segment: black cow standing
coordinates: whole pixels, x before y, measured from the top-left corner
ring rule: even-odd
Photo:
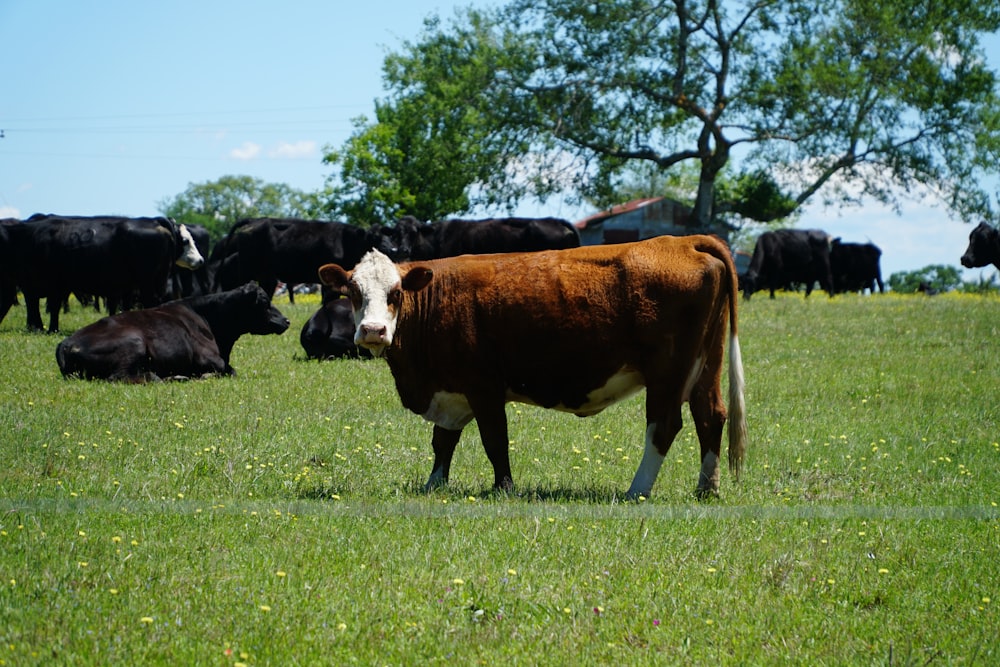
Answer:
[[[18,219],[0,219],[0,323],[2,321],[11,307],[17,304],[17,281],[14,269],[14,249],[11,243],[8,227],[20,224]]]
[[[1000,271],[1000,230],[984,222],[978,225],[970,234],[968,247],[960,260],[962,265],[967,268],[978,268],[992,264]]]
[[[319,359],[354,357],[371,358],[371,354],[367,349],[357,347],[354,341],[356,325],[354,318],[350,299],[335,295],[331,297],[324,297],[324,304],[306,323],[300,333],[300,343],[308,359]]]
[[[230,362],[231,350],[242,334],[279,334],[288,329],[289,321],[271,302],[269,296],[257,285],[249,284],[233,290],[174,301],[157,307],[111,315],[82,328],[60,342],[56,350],[57,362],[63,376],[140,382],[158,379],[201,376],[208,374],[235,374]]]
[[[381,233],[340,222],[277,218],[255,218],[238,221],[214,249],[211,262],[215,264],[216,284],[224,290],[251,281],[257,281],[269,294],[273,294],[279,281],[288,284],[290,292],[294,285],[318,283],[317,269],[328,262],[339,263],[353,267],[365,252],[374,248],[391,251]]]
[[[830,237],[822,230],[802,230],[782,229],[763,233],[758,239],[743,284],[745,300],[755,292],[764,289],[770,290],[770,297],[774,298],[776,289],[785,289],[797,282],[805,285],[807,298],[811,292],[814,283],[818,281],[822,289],[832,296],[834,291],[830,257]]]
[[[420,261],[469,254],[487,254],[509,252],[527,252],[578,247],[581,242],[577,230],[567,221],[556,218],[502,218],[479,220],[466,220],[454,219],[423,223],[410,215],[396,221],[395,226],[384,229],[396,248],[396,254],[386,253],[396,261]]]
[[[131,304],[136,294],[143,306],[153,306],[163,302],[170,269],[175,263],[193,268],[199,267],[204,260],[195,247],[189,231],[165,218],[73,217],[35,215],[20,224],[6,226],[6,238],[0,241],[6,248],[0,252],[10,263],[2,272],[12,277],[24,295],[27,313],[27,327],[41,331],[43,327],[39,303],[45,297],[50,333],[58,330],[60,309],[71,293],[105,298],[111,314],[124,305]],[[5,298],[0,307],[0,313],[6,314],[8,306]]]
[[[876,284],[880,293],[884,293],[884,284],[882,280],[880,266],[881,249],[873,244],[844,243],[837,237],[832,242],[830,253],[830,262],[834,288],[837,293],[862,292],[867,289],[874,295]]]

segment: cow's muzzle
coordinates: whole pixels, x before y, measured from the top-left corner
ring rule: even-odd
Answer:
[[[363,322],[358,327],[355,337],[355,344],[372,352],[374,356],[378,357],[391,342],[386,324]]]

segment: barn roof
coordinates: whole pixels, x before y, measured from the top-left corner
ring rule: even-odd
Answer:
[[[584,230],[592,226],[601,224],[611,218],[640,209],[653,203],[664,201],[666,197],[656,197],[652,198],[637,199],[625,203],[616,205],[588,216],[573,223],[578,230]]]

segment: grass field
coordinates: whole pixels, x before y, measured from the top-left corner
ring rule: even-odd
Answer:
[[[759,295],[740,309],[751,440],[743,479],[737,484],[724,469],[720,500],[694,500],[699,465],[693,427],[686,426],[668,456],[649,501],[621,502],[642,454],[642,395],[586,420],[515,404],[508,406],[516,493],[491,493],[492,473],[472,425],[462,438],[448,487],[426,495],[420,491],[430,469],[430,426],[401,407],[383,361],[304,362],[297,334],[316,305],[277,303],[293,322],[284,336],[243,337],[232,355],[238,377],[139,386],[62,380],[53,356],[61,336],[24,333],[24,308],[15,308],[0,326],[0,454],[0,665],[594,664],[998,664],[1000,650],[1000,300],[981,297],[781,297],[772,301]],[[78,306],[63,321],[68,331],[96,318]]]

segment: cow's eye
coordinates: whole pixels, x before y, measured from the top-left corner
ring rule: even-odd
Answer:
[[[356,310],[361,308],[362,302],[362,295],[360,290],[356,284],[352,282],[349,286],[348,291],[348,295],[352,303],[352,305]]]
[[[388,298],[388,303],[393,306],[397,307],[401,304],[402,298],[402,290],[398,288],[395,288],[389,291]]]

